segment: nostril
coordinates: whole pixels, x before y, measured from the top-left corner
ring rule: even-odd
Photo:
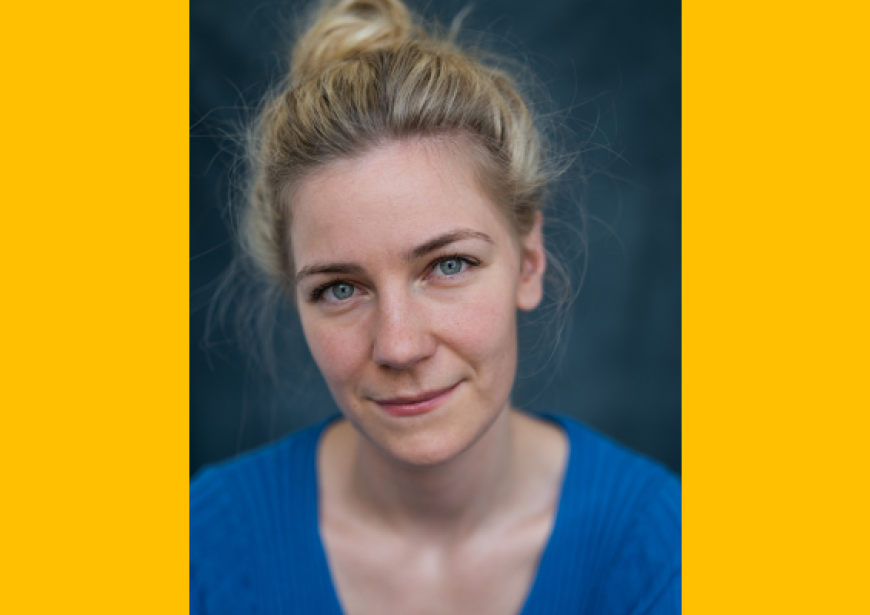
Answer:
[[[422,321],[408,310],[395,310],[382,316],[375,332],[373,351],[373,360],[380,365],[395,369],[405,369],[430,356],[434,353],[434,341]]]

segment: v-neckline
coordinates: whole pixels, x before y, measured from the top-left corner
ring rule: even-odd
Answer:
[[[578,457],[572,449],[572,441],[570,425],[561,417],[545,413],[531,413],[536,417],[549,421],[561,429],[566,441],[566,456],[556,508],[551,530],[536,566],[534,577],[527,591],[522,608],[518,611],[518,615],[532,615],[536,604],[540,599],[536,597],[545,591],[546,575],[542,576],[541,571],[552,569],[558,557],[560,541],[557,537],[564,534],[566,519],[564,502],[570,501],[571,493],[566,498],[566,491],[571,491],[575,464]],[[308,535],[315,537],[317,545],[315,550],[317,559],[316,567],[326,571],[330,593],[330,608],[332,615],[344,615],[320,527],[320,495],[317,457],[322,438],[327,428],[342,416],[333,415],[323,421],[318,427],[313,435],[312,453],[314,458],[310,467],[313,475],[307,483],[315,491],[303,500],[314,503],[306,513]]]

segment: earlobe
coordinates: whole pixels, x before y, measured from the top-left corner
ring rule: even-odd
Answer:
[[[543,243],[543,233],[542,229],[543,219],[540,210],[536,215],[535,223],[529,233],[519,241],[522,251],[521,270],[517,293],[517,308],[526,311],[531,311],[539,305],[543,296],[543,279],[546,268],[546,254]]]

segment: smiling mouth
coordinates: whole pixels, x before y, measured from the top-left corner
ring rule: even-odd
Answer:
[[[389,399],[372,399],[375,403],[390,415],[399,417],[419,415],[435,409],[448,399],[460,384],[458,381],[457,383],[449,387],[442,389],[424,393],[414,396],[400,397]]]

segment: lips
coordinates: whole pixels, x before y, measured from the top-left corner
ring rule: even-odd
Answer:
[[[449,387],[442,389],[435,390],[412,396],[406,396],[387,399],[372,399],[375,403],[390,415],[402,417],[407,416],[413,416],[429,412],[438,407],[448,399],[460,384],[459,382]]]

